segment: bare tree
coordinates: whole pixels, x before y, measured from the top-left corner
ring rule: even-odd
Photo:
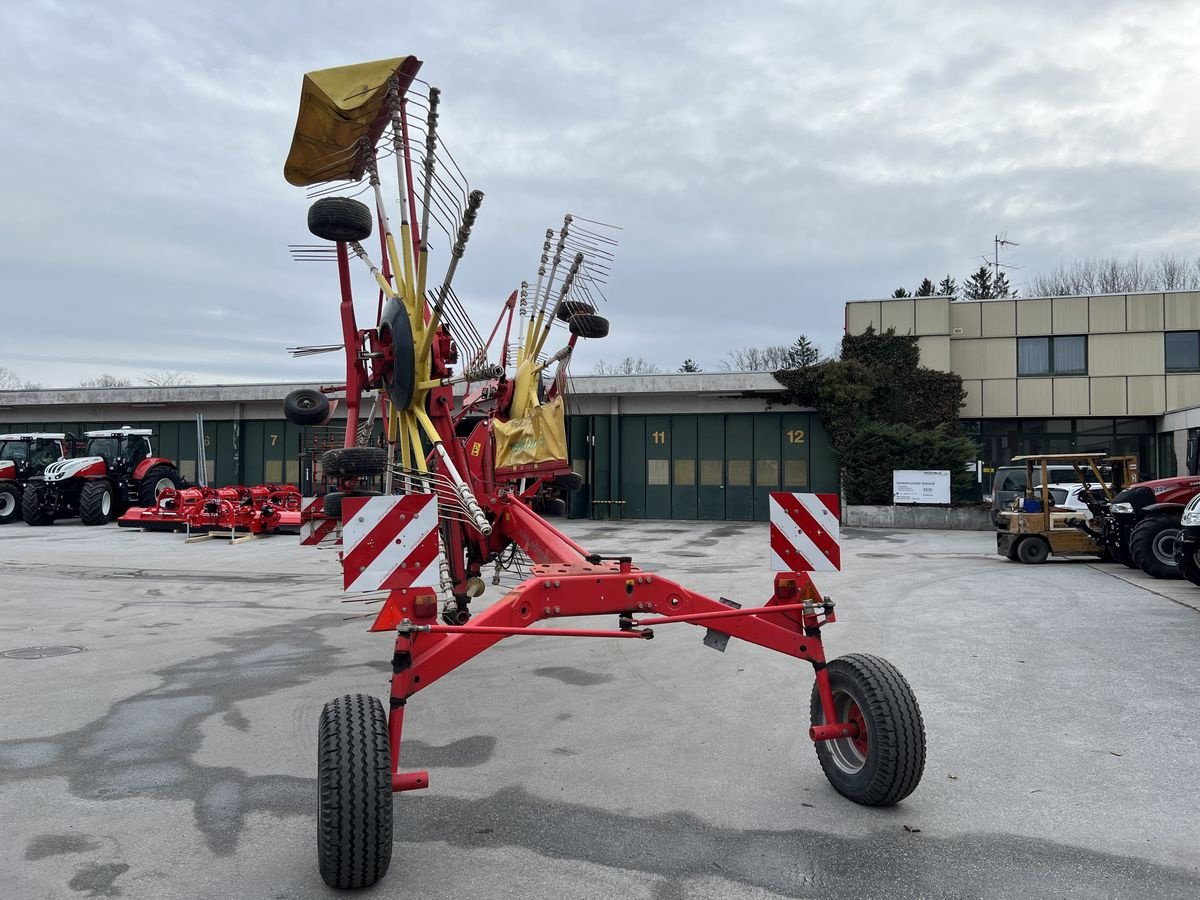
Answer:
[[[42,384],[25,380],[20,377],[17,372],[6,367],[0,367],[0,390],[38,390],[42,388]]]
[[[743,348],[730,351],[719,363],[721,370],[737,372],[774,371],[789,367],[790,346],[778,345],[759,348]]]
[[[132,385],[131,379],[115,376],[108,373],[103,373],[100,375],[92,378],[81,380],[77,386],[83,388],[115,388],[128,387]]]
[[[592,370],[594,375],[641,375],[660,374],[662,369],[641,357],[626,357],[617,363],[609,364],[602,360],[597,362]]]
[[[142,379],[147,385],[162,387],[191,385],[195,382],[191,375],[178,370],[170,370],[160,369],[144,374]]]
[[[1136,257],[1123,261],[1115,257],[1101,258],[1077,258],[1069,264],[1061,264],[1047,272],[1036,275],[1026,281],[1028,293],[1032,296],[1086,295],[1108,293],[1132,293],[1148,291],[1192,289],[1200,287],[1200,259],[1190,264],[1184,258],[1164,252],[1147,265]]]

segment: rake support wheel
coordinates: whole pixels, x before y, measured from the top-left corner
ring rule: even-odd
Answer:
[[[387,720],[381,703],[375,696],[357,694],[342,696],[326,704],[320,718],[318,741],[318,855],[320,874],[327,885],[339,890],[357,889],[375,884],[388,870],[392,851],[393,805]]]
[[[606,337],[609,332],[609,321],[605,318],[597,315],[585,314],[580,314],[572,317],[569,321],[568,325],[571,334],[587,339],[597,339]]]
[[[328,197],[317,200],[310,206],[307,219],[309,231],[316,237],[335,242],[363,241],[370,237],[372,232],[373,214],[370,208],[358,201],[350,198],[336,197]]]
[[[860,730],[859,736],[816,742],[816,752],[823,771],[833,787],[850,800],[867,806],[885,806],[894,804],[906,797],[917,787],[924,769],[926,744],[923,720],[914,693],[903,675],[887,660],[868,654],[851,654],[829,661],[827,669],[838,720],[856,723]],[[814,725],[825,724],[819,691],[814,683],[811,701],[811,719]]]
[[[387,453],[383,449],[372,447],[353,447],[329,450],[321,456],[322,469],[327,476],[336,477],[368,477],[383,474],[387,467]]]
[[[324,425],[329,421],[331,414],[331,405],[326,395],[319,391],[312,389],[306,388],[292,391],[284,399],[284,416],[288,421],[298,425]]]
[[[595,315],[596,310],[591,304],[584,301],[570,300],[564,300],[559,305],[557,311],[557,316],[561,321],[568,322],[572,321],[576,317],[582,315]]]

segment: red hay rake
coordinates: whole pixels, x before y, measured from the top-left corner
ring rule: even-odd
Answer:
[[[321,876],[334,888],[357,888],[375,883],[388,869],[392,848],[392,793],[428,787],[427,772],[400,770],[405,706],[415,694],[509,635],[650,640],[658,627],[687,622],[707,628],[706,643],[721,649],[732,636],[813,664],[810,732],[825,774],[838,792],[863,805],[891,805],[915,790],[924,768],[925,740],[920,710],[905,678],[885,659],[855,654],[826,662],[821,629],[836,620],[833,602],[818,592],[807,571],[838,568],[837,497],[773,494],[771,542],[775,589],[763,604],[746,608],[704,596],[636,566],[630,556],[606,557],[590,552],[544,520],[532,506],[552,504],[547,491],[579,486],[566,460],[562,402],[570,357],[578,339],[604,337],[609,326],[594,307],[616,244],[598,223],[567,215],[558,234],[547,230],[536,283],[510,295],[486,342],[475,330],[451,284],[484,196],[471,189],[437,138],[439,91],[418,92],[420,60],[406,57],[308,73],[285,175],[293,185],[372,194],[374,209],[348,197],[321,196],[309,209],[309,229],[323,244],[293,246],[297,258],[337,262],[343,343],[295,349],[298,354],[344,351],[346,383],[289,395],[284,411],[292,421],[319,425],[330,418],[330,395],[338,395],[348,412],[344,447],[326,452],[321,464],[338,489],[302,511],[305,544],[340,544],[347,592],[387,592],[371,629],[395,634],[388,711],[374,695],[348,695],[327,703],[320,721],[318,851]],[[350,257],[363,261],[379,294],[372,328],[356,325]],[[485,591],[484,566],[518,571],[524,578],[476,616],[469,603]],[[438,286],[429,286],[430,220],[451,239],[451,258]],[[616,616],[615,628],[593,630],[539,625],[579,616]],[[399,205],[384,204],[379,165],[390,156],[395,162]],[[384,446],[366,446],[376,410],[384,421]],[[570,336],[556,353],[545,348],[553,332],[565,325]],[[378,229],[378,264],[363,245]],[[367,480],[383,475],[383,493],[367,489]],[[387,212],[399,209],[398,238]],[[455,403],[455,385],[465,386],[462,403]],[[364,400],[373,395],[372,412],[363,416]]]

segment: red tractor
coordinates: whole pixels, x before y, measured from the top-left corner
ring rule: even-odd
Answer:
[[[16,433],[0,435],[0,525],[17,521],[21,516],[21,507],[25,486],[29,479],[42,473],[49,464],[65,459],[69,454],[75,438],[67,433]]]
[[[179,488],[184,484],[174,463],[168,459],[154,456],[149,439],[153,433],[148,429],[135,429],[127,427],[86,432],[87,445],[83,456],[59,460],[46,466],[42,474],[27,481],[21,505],[22,517],[27,524],[38,526],[53,524],[56,519],[79,517],[85,525],[103,525],[114,519],[130,506],[154,506],[159,494],[169,488]]]
[[[1182,578],[1175,558],[1176,545],[1181,536],[1183,511],[1189,502],[1200,493],[1200,476],[1182,476],[1138,482],[1118,494],[1110,505],[1106,527],[1106,540],[1113,558],[1131,568],[1139,568],[1155,578]]]

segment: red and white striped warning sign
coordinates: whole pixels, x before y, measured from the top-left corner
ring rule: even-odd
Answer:
[[[770,539],[772,571],[840,571],[840,540],[839,499],[837,494],[771,492],[769,500],[770,522]]]
[[[402,496],[345,498],[342,505],[343,569],[344,588],[348,591],[368,591],[417,587],[438,587],[440,574],[438,562],[438,509],[436,496],[432,494],[413,494]]]
[[[305,497],[302,501],[300,516],[301,521],[300,530],[301,545],[310,546],[336,539],[336,532],[339,521],[335,518],[327,519],[323,517],[323,497]]]

